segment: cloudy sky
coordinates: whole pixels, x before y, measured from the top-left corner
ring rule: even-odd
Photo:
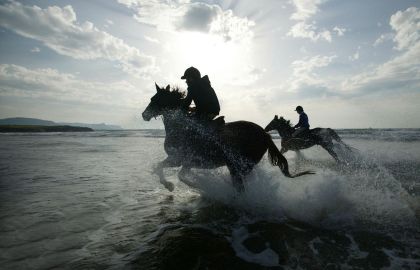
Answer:
[[[0,118],[13,117],[31,117],[57,121],[118,124],[126,128],[153,128],[162,126],[159,119],[146,123],[139,117],[155,91],[154,84],[187,87],[180,77],[188,66],[194,66],[209,77],[221,103],[221,112],[228,121],[249,120],[265,126],[276,113],[296,122],[298,117],[294,110],[297,105],[302,105],[309,116],[311,125],[336,128],[420,128],[420,0],[355,0],[351,1],[329,0],[209,0],[205,1],[183,0],[115,0],[27,1],[0,1]]]

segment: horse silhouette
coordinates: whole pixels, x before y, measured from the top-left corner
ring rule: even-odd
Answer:
[[[296,137],[291,136],[295,130],[292,126],[289,119],[288,121],[282,117],[279,118],[276,114],[273,120],[266,126],[264,130],[268,132],[272,130],[277,130],[279,134],[282,139],[281,144],[282,147],[280,151],[283,154],[289,150],[293,150],[299,153],[299,150],[309,148],[315,145],[319,145],[323,148],[338,162],[341,162],[337,154],[334,150],[334,141],[345,147],[346,151],[351,151],[351,148],[345,144],[334,130],[330,128],[317,128],[311,129],[300,134]]]
[[[153,117],[162,116],[166,133],[164,147],[168,157],[157,165],[156,172],[160,178],[160,182],[171,192],[174,188],[173,184],[165,180],[162,170],[167,167],[182,167],[179,173],[179,179],[189,185],[184,178],[185,174],[192,168],[212,169],[226,165],[230,173],[234,187],[239,191],[244,190],[243,179],[262,158],[267,150],[269,159],[273,165],[277,165],[285,176],[292,178],[307,174],[313,174],[309,170],[294,175],[290,174],[287,160],[280,152],[274,143],[270,135],[260,126],[252,122],[240,121],[225,123],[222,116],[207,124],[194,120],[194,117],[189,116],[187,111],[182,105],[185,94],[176,88],[171,90],[169,85],[165,88],[161,88],[155,83],[157,92],[152,98],[142,115],[144,120],[148,121]]]

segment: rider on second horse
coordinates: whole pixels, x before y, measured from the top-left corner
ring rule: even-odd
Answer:
[[[180,79],[185,79],[188,86],[188,93],[185,99],[184,104],[185,109],[189,109],[191,102],[194,101],[196,107],[193,116],[201,122],[208,122],[214,119],[218,115],[220,111],[220,107],[218,99],[214,90],[211,86],[208,76],[201,77],[199,70],[194,67],[190,67],[185,70],[184,74]]]
[[[294,133],[293,132],[292,137],[296,137],[303,132],[309,130],[309,126],[310,128],[308,117],[304,111],[302,106],[297,106],[295,110],[299,115],[299,122],[293,127],[296,129]]]

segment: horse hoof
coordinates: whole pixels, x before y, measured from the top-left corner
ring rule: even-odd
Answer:
[[[175,187],[173,183],[169,182],[165,182],[161,183],[163,184],[165,188],[171,192],[173,191]]]

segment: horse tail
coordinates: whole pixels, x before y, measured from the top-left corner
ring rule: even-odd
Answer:
[[[268,134],[267,133],[268,152],[268,156],[270,161],[274,166],[278,166],[286,177],[293,178],[304,175],[309,174],[314,174],[314,173],[310,171],[306,171],[292,175],[290,174],[287,159],[283,156],[274,143],[270,135]]]
[[[330,134],[333,139],[340,143],[343,143],[340,137],[339,136],[333,129],[329,128],[328,129],[328,130]]]
[[[356,149],[352,147],[351,147],[341,140],[341,139],[337,133],[332,129],[328,128],[329,131],[331,135],[331,137],[339,143],[343,145],[346,149],[350,151],[354,151]]]

